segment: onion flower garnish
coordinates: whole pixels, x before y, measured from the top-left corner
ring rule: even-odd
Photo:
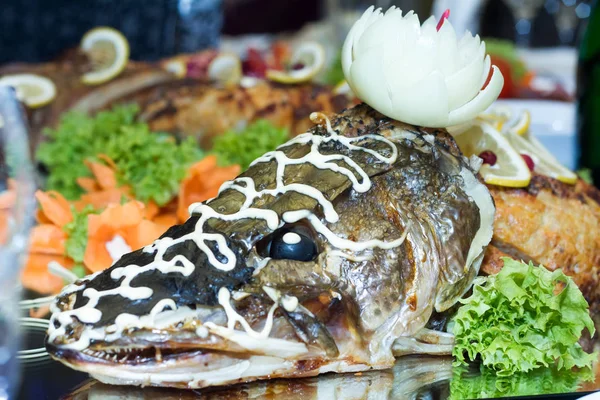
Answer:
[[[352,27],[345,41],[342,52],[342,66],[347,81],[356,96],[384,115],[407,123],[429,127],[445,127],[459,124],[469,121],[488,108],[497,98],[503,86],[504,80],[498,68],[492,65],[485,51],[485,43],[467,31],[459,41],[450,21],[446,19],[440,25],[432,16],[421,25],[417,16],[412,11],[403,16],[400,9],[392,7],[385,13],[371,6]]]

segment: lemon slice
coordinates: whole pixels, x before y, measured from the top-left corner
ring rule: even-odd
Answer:
[[[479,120],[487,122],[491,124],[496,130],[501,131],[506,123],[511,119],[512,115],[512,110],[507,107],[496,107],[486,113],[480,114],[478,117]]]
[[[520,117],[513,126],[511,126],[509,130],[514,133],[518,135],[523,136],[528,133],[531,123],[531,116],[529,112],[525,110],[521,113]]]
[[[13,75],[6,75],[0,79],[0,85],[15,87],[17,98],[26,104],[29,108],[35,108],[43,106],[51,102],[56,96],[56,87],[52,80],[45,77],[33,74],[17,74]]]
[[[347,96],[349,97],[353,97],[354,95],[352,90],[347,82],[348,81],[342,80],[333,88],[333,94],[338,95],[342,94]]]
[[[184,78],[187,73],[187,65],[183,60],[179,59],[173,59],[169,60],[163,64],[161,64],[162,68],[168,72],[173,74],[178,78]]]
[[[103,83],[115,77],[121,73],[128,63],[130,51],[127,39],[118,31],[112,28],[106,27],[99,27],[91,30],[84,35],[81,42],[80,47],[89,57],[93,67],[93,71],[87,73],[82,76],[82,80],[85,84],[94,85]]]
[[[536,143],[532,142],[527,138],[509,130],[505,135],[513,147],[521,154],[528,155],[532,160],[534,164],[534,171],[539,174],[548,176],[568,184],[575,184],[578,179],[576,174],[560,164],[560,162],[551,154],[535,139]]]
[[[284,70],[285,71],[269,69],[266,72],[266,77],[270,80],[281,83],[288,84],[292,84],[306,82],[311,80],[323,69],[325,62],[325,50],[319,43],[313,42],[305,42],[295,49],[289,63],[292,67],[301,65],[301,68]]]
[[[527,165],[519,153],[513,147],[505,136],[488,123],[484,122],[476,122],[469,128],[455,135],[455,139],[462,152],[468,157],[474,155],[478,156],[486,151],[493,153],[497,159],[493,165],[485,164],[481,166],[480,172],[483,177],[485,182],[489,184],[510,187],[526,187],[529,183],[531,179],[531,173]]]
[[[242,66],[239,57],[233,54],[227,53],[223,53],[214,58],[208,66],[208,78],[227,87],[228,86],[237,85],[240,81],[242,77]]]

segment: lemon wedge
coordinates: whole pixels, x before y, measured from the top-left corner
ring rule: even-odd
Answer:
[[[93,66],[93,70],[83,75],[82,80],[85,84],[92,85],[100,84],[110,80],[120,74],[125,68],[128,62],[130,53],[129,44],[126,38],[118,31],[112,28],[106,27],[100,27],[91,30],[84,35],[81,42],[80,47],[88,56]]]
[[[214,58],[208,66],[208,78],[227,87],[237,85],[240,81],[242,77],[242,66],[240,58],[237,55],[228,53],[223,53]]]
[[[293,68],[284,71],[271,69],[266,70],[266,77],[270,80],[280,83],[287,84],[293,84],[305,82],[312,80],[323,68],[325,63],[325,50],[321,44],[314,42],[305,42],[295,49],[291,57],[289,65]],[[294,69],[297,65],[298,69]]]
[[[529,130],[531,123],[531,116],[528,110],[524,110],[521,114],[519,118],[514,125],[510,127],[510,131],[518,135],[523,136],[527,134]]]
[[[527,165],[517,150],[515,150],[511,144],[503,134],[497,130],[490,124],[486,122],[477,121],[472,124],[470,128],[466,129],[454,133],[455,139],[462,152],[468,157],[474,155],[479,156],[486,152],[493,154],[495,158],[490,164],[484,162],[479,171],[487,184],[510,187],[526,187],[529,183],[531,179],[531,173]]]
[[[184,78],[187,73],[187,65],[183,60],[175,58],[167,61],[163,63],[161,63],[161,67],[165,70],[173,75],[178,78]]]
[[[558,161],[550,151],[545,148],[541,142],[529,132],[530,114],[525,110],[519,119],[519,122],[510,129],[506,130],[505,135],[511,144],[520,154],[524,154],[530,157],[534,164],[534,171],[539,174],[548,176],[568,184],[575,184],[578,178],[576,174],[565,167]],[[524,123],[520,123],[526,120],[527,128],[523,130]]]
[[[338,95],[342,94],[347,96],[350,97],[354,97],[352,90],[347,82],[348,81],[342,80],[333,88],[333,94]]]
[[[14,75],[7,75],[1,78],[0,79],[0,85],[9,86],[15,88],[17,98],[31,108],[36,108],[41,107],[51,102],[56,96],[56,87],[52,80],[42,76],[33,74],[16,74]]]

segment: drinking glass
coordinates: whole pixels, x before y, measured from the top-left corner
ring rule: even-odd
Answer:
[[[17,360],[17,353],[20,343],[18,323],[20,315],[19,307],[20,291],[19,279],[20,271],[26,257],[29,231],[32,225],[35,206],[34,193],[34,174],[29,152],[27,123],[20,104],[16,98],[15,90],[6,86],[0,86],[0,400],[8,399],[13,396],[19,382],[19,366]]]
[[[518,45],[525,47],[529,47],[530,43],[532,22],[538,11],[544,3],[544,0],[506,0],[505,3],[510,7],[516,22],[515,26],[516,32],[516,41]]]

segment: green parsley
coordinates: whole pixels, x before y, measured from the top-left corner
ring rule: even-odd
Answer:
[[[151,132],[147,124],[136,121],[138,110],[137,105],[119,105],[108,111],[102,111],[92,117],[76,112],[70,112],[64,115],[57,129],[46,129],[45,134],[50,140],[40,145],[36,155],[38,160],[47,168],[49,173],[46,183],[46,190],[56,190],[71,200],[77,199],[83,192],[76,182],[77,177],[90,176],[90,172],[83,162],[87,159],[92,159],[99,154],[107,154],[118,166],[117,177],[120,184],[131,186],[136,198],[144,202],[153,200],[159,205],[163,205],[173,198],[190,164],[202,158],[202,153],[195,140],[191,138],[179,143],[170,135]]]
[[[247,169],[252,161],[261,156],[265,153],[273,150],[285,142],[288,138],[288,133],[286,129],[275,127],[270,121],[264,120],[258,120],[250,125],[241,132],[231,130],[215,138],[212,151],[216,154],[220,164],[224,166],[236,164],[240,165],[243,170]]]
[[[88,215],[98,213],[90,204],[82,210],[78,212],[73,206],[71,209],[73,220],[64,226],[63,229],[67,236],[65,247],[66,256],[75,261],[76,265],[83,263],[85,251],[87,246],[88,234]]]

